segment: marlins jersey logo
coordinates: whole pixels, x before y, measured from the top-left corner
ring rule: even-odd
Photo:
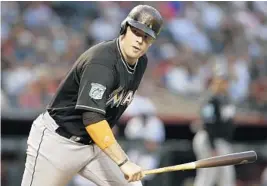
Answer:
[[[126,91],[122,88],[124,87],[120,87],[114,91],[113,92],[110,96],[110,97],[107,102],[106,105],[112,107],[110,108],[117,107],[120,105],[126,105],[128,106],[132,101],[134,97],[134,92],[130,90],[128,91]]]

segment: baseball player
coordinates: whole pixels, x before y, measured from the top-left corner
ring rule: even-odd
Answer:
[[[33,123],[28,139],[27,157],[21,186],[65,186],[73,176],[78,173],[99,186],[114,186],[141,185],[140,181],[143,177],[142,171],[141,167],[129,160],[126,154],[117,142],[111,130],[132,100],[145,71],[147,64],[147,58],[145,54],[160,32],[163,22],[162,18],[159,12],[151,6],[143,5],[139,5],[133,8],[121,25],[121,29],[119,37],[113,40],[100,43],[84,52],[77,60],[60,85],[54,97],[44,113],[41,114]]]
[[[231,145],[229,142],[231,139],[233,132],[233,118],[235,114],[235,107],[231,105],[227,97],[228,83],[228,75],[223,70],[219,70],[221,71],[216,73],[210,85],[210,93],[204,103],[201,107],[201,118],[202,128],[199,129],[195,136],[193,140],[193,149],[196,155],[197,159],[207,158],[218,155],[222,155],[232,153]],[[224,167],[217,168],[201,169],[197,170],[197,174],[194,186],[214,186],[216,183],[220,186],[235,186],[235,173],[234,166],[226,166]]]

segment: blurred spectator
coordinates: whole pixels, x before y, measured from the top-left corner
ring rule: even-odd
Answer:
[[[232,138],[234,130],[234,125],[233,118],[235,117],[236,109],[234,105],[229,101],[227,89],[229,84],[229,74],[227,73],[227,69],[224,64],[217,63],[214,69],[214,74],[211,82],[208,88],[208,91],[204,98],[200,107],[200,120],[192,124],[191,128],[193,132],[197,132],[192,141],[193,145],[193,150],[195,154],[197,159],[202,159],[220,155],[228,154],[232,153]],[[226,166],[228,167],[205,169],[201,169],[197,170],[197,174],[195,180],[195,186],[200,186],[204,185],[209,186],[213,186],[214,184],[222,186],[226,185],[230,186],[234,186],[236,178],[234,166]],[[197,126],[198,123],[201,126]],[[221,176],[216,176],[216,174]]]
[[[245,100],[245,99],[248,95],[250,79],[248,65],[249,61],[248,61],[242,56],[238,57],[240,58],[234,58],[236,57],[229,56],[228,61],[229,66],[230,64],[230,70],[234,78],[230,84],[230,95],[233,101],[234,101],[237,103],[239,103]]]
[[[124,133],[126,138],[131,141],[140,141],[144,144],[143,148],[139,149],[134,146],[127,151],[128,156],[131,160],[139,165],[144,169],[153,169],[158,167],[160,162],[160,155],[159,153],[161,144],[165,141],[165,130],[163,122],[156,116],[155,117],[156,112],[155,108],[152,102],[148,98],[144,98],[140,96],[136,96],[133,102],[129,108],[128,113],[133,116],[127,123]],[[153,179],[153,175],[144,177],[145,182],[148,182]],[[142,104],[142,107],[139,105]]]
[[[185,18],[185,17],[179,16],[181,17],[174,18],[167,24],[168,28],[171,32],[175,40],[183,45],[188,46],[195,52],[206,53],[210,51],[211,49],[210,43],[206,35],[201,32],[191,20]]]
[[[201,19],[203,20],[201,20],[205,28],[208,32],[211,31],[219,31],[220,28],[222,24],[224,17],[225,16],[223,11],[218,5],[210,3],[205,2],[199,3],[199,2],[197,3],[201,11],[202,16]]]
[[[35,74],[31,71],[32,65],[33,64],[26,62],[21,65],[14,66],[13,68],[6,70],[8,71],[3,72],[3,87],[8,95],[8,96],[12,102],[10,103],[14,106],[16,106],[17,103],[16,102],[17,97],[23,92],[23,90],[28,83],[35,80]]]
[[[41,86],[39,81],[35,81],[28,85],[27,89],[20,95],[19,100],[19,104],[21,108],[30,108],[28,109],[40,108],[44,107],[43,102],[42,104],[41,91]]]
[[[190,84],[189,71],[186,65],[182,64],[181,62],[177,61],[176,64],[173,64],[173,67],[169,69],[169,70],[166,75],[166,87],[172,92],[177,94],[181,94],[185,95],[189,92],[186,91],[188,90],[187,88],[189,85]]]
[[[202,69],[201,68],[200,70],[198,62],[192,57],[191,58],[192,51],[189,49],[184,48],[181,52],[182,53],[187,53],[187,56],[184,57],[184,59],[178,58],[176,56],[176,58],[172,60],[172,65],[165,74],[166,86],[170,91],[176,94],[187,95],[193,94],[197,94],[201,93],[204,89],[204,83],[205,77],[201,76],[203,75],[201,71],[205,69],[204,65]]]
[[[121,17],[125,15],[121,15],[120,7],[116,4],[113,2],[101,2],[100,4],[101,16],[93,21],[90,27],[90,32],[97,42],[101,42],[106,40],[110,40],[114,38],[119,35],[120,22],[122,21]]]
[[[55,23],[55,22],[58,18],[49,6],[44,2],[32,2],[31,4],[30,2],[27,8],[23,14],[23,18],[25,22],[25,23],[29,28],[36,29],[48,28],[46,27],[50,25],[50,24]]]

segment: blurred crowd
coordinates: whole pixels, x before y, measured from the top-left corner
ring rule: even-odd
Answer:
[[[158,39],[148,52],[149,64],[145,77],[151,85],[166,88],[167,93],[185,97],[199,95],[205,91],[213,75],[214,66],[218,64],[230,77],[229,95],[233,102],[242,107],[247,107],[263,111],[267,111],[267,2],[177,2],[146,2],[159,10],[164,18],[164,28]],[[10,108],[33,109],[45,107],[55,92],[61,80],[81,53],[94,44],[117,37],[119,33],[120,23],[134,6],[141,2],[61,2],[1,2],[1,79],[1,100],[2,108]]]

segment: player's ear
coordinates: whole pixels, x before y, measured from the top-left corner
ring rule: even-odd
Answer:
[[[123,22],[122,20],[120,31],[120,35],[124,35],[126,33],[127,29],[127,20],[126,18]]]

